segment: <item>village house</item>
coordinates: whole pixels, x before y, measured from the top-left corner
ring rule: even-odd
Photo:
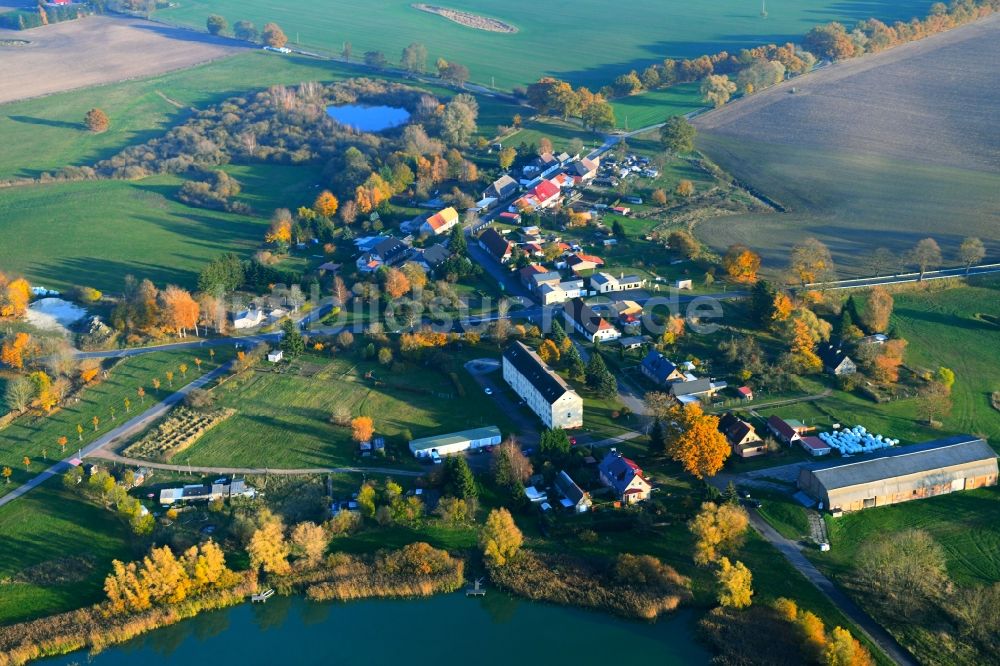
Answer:
[[[650,350],[640,364],[640,372],[660,387],[674,382],[684,381],[685,377],[678,367],[674,364],[661,353],[655,350]]]
[[[448,207],[427,218],[420,227],[420,232],[430,235],[440,235],[449,232],[459,221],[459,215],[454,207]]]
[[[583,403],[580,397],[559,375],[554,372],[540,359],[536,353],[519,341],[515,341],[505,349],[502,359],[503,378],[514,391],[541,420],[547,428],[578,428],[583,426]]]
[[[617,500],[629,505],[648,500],[653,487],[645,478],[642,470],[635,462],[612,449],[599,464],[599,478],[604,485],[611,488]]]
[[[517,212],[505,211],[496,216],[498,221],[505,224],[516,225],[520,225],[522,221],[521,215]]]
[[[998,467],[996,454],[985,440],[969,435],[957,435],[915,445],[885,449],[860,459],[843,459],[800,469],[797,487],[832,511],[849,512],[889,505],[953,492],[997,485]]]
[[[222,479],[211,484],[192,484],[177,488],[165,488],[160,491],[159,501],[161,505],[170,505],[175,503],[188,502],[222,500],[240,497],[246,497],[251,498],[255,496],[256,492],[254,488],[249,486],[242,480],[231,480]]]
[[[727,386],[726,382],[714,382],[707,378],[697,378],[689,374],[685,374],[685,380],[674,382],[669,385],[669,394],[684,405],[701,400],[707,400]]]
[[[363,253],[356,261],[356,267],[360,273],[373,273],[383,266],[390,266],[398,263],[407,256],[409,246],[398,239],[391,237],[386,237],[371,246],[370,250]]]
[[[762,439],[757,433],[752,424],[738,417],[730,411],[719,418],[718,429],[726,438],[732,448],[734,454],[742,458],[748,458],[767,453],[767,448]]]
[[[505,265],[510,259],[512,254],[513,245],[497,231],[491,227],[485,230],[478,238],[478,244],[498,262]]]
[[[818,355],[823,363],[824,370],[830,374],[837,376],[844,376],[854,374],[857,370],[856,365],[850,357],[839,347],[835,347],[831,344],[823,344],[818,351]]]
[[[555,172],[561,165],[559,160],[550,152],[546,152],[537,157],[522,168],[522,175],[534,177],[540,176],[544,178]]]
[[[643,288],[646,284],[646,280],[635,275],[627,275],[622,274],[617,278],[605,272],[598,272],[590,277],[590,282],[591,290],[601,294],[619,291],[625,291]]]
[[[584,337],[593,342],[604,342],[614,340],[621,336],[620,332],[584,302],[582,298],[575,298],[570,300],[564,305],[563,314],[566,323]]]
[[[594,255],[585,254],[581,252],[577,252],[567,258],[566,263],[567,267],[571,269],[574,273],[579,273],[583,271],[594,270],[599,267],[603,267],[604,263],[603,259]]]
[[[588,511],[592,505],[592,501],[590,495],[576,484],[566,471],[562,470],[556,477],[554,483],[555,488],[563,498],[560,502],[561,506],[576,513],[584,513]]]
[[[519,183],[508,175],[505,174],[493,182],[482,194],[483,199],[493,198],[501,201],[517,193],[519,189]]]
[[[524,287],[533,290],[535,287],[535,276],[539,276],[546,275],[552,272],[540,264],[530,264],[518,271],[519,280]]]
[[[591,159],[585,157],[573,162],[569,167],[567,173],[572,177],[574,185],[581,185],[593,180],[597,176],[600,162],[599,158]]]
[[[262,324],[266,317],[264,312],[254,306],[247,310],[238,312],[233,315],[233,328],[237,330],[247,329],[256,327]]]
[[[411,260],[423,267],[429,273],[434,273],[451,257],[451,253],[443,244],[438,244],[423,248],[414,248],[410,254]]]
[[[782,419],[776,415],[772,415],[768,419],[766,424],[769,431],[782,442],[789,445],[799,441],[803,435],[814,429],[796,420],[786,420]]]
[[[552,180],[543,180],[532,188],[529,192],[515,201],[510,208],[510,212],[519,212],[539,210],[549,208],[557,204],[561,200],[560,191],[560,185]]]
[[[746,386],[741,387],[737,388],[737,393],[739,394],[740,398],[746,401],[753,401],[754,397],[753,391],[750,387]]]
[[[408,447],[417,459],[432,457],[432,453],[442,456],[455,454],[470,450],[477,450],[485,447],[499,445],[502,440],[502,434],[497,426],[488,426],[452,433],[432,436],[411,440]]]
[[[553,305],[563,303],[571,299],[580,297],[582,295],[584,286],[582,280],[568,280],[556,283],[548,282],[540,284],[537,290],[538,295],[542,305]]]

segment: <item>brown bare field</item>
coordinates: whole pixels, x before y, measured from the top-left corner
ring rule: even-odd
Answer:
[[[60,23],[25,31],[0,30],[0,39],[27,39],[31,44],[18,47],[0,47],[0,104],[17,100],[180,69],[229,55],[245,47],[234,41],[134,18],[95,16],[79,20]]]
[[[760,249],[771,267],[781,267],[792,244],[811,235],[829,244],[845,274],[864,274],[866,255],[879,246],[903,253],[922,237],[934,236],[944,249],[946,263],[956,264],[955,253],[964,236],[975,235],[985,240],[991,257],[1000,256],[1000,134],[996,126],[1000,90],[996,84],[1000,51],[1000,15],[878,54],[840,63],[735,102],[696,119],[700,148],[736,177],[782,204],[787,213],[733,217],[707,222],[699,228],[699,236],[716,248],[740,241]]]

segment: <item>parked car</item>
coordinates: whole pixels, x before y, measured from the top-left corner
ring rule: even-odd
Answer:
[[[488,395],[488,396],[493,394],[493,389],[488,387],[484,389],[485,394]]]

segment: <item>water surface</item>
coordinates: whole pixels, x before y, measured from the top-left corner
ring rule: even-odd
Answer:
[[[91,662],[82,652],[40,662],[46,666],[91,663],[101,666],[156,666],[221,662],[240,666],[392,664],[407,666],[443,666],[471,664],[482,666],[621,664],[692,665],[707,664],[710,656],[694,639],[694,613],[684,610],[654,624],[622,620],[605,614],[518,600],[491,590],[486,599],[468,599],[461,593],[418,600],[371,600],[348,603],[312,603],[300,597],[274,597],[264,605],[247,604],[209,613],[148,634],[97,655]]]
[[[397,127],[407,122],[410,116],[409,112],[405,108],[386,106],[352,105],[328,106],[326,111],[330,117],[342,124],[363,132],[378,132]]]

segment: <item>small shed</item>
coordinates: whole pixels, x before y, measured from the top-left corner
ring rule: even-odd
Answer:
[[[737,389],[737,392],[743,400],[752,401],[754,397],[752,390],[747,386],[742,386]]]
[[[277,363],[283,361],[283,351],[279,349],[270,351],[267,355],[267,360],[272,363]]]
[[[674,282],[674,288],[680,290],[693,290],[693,283],[691,279],[679,279]]]

